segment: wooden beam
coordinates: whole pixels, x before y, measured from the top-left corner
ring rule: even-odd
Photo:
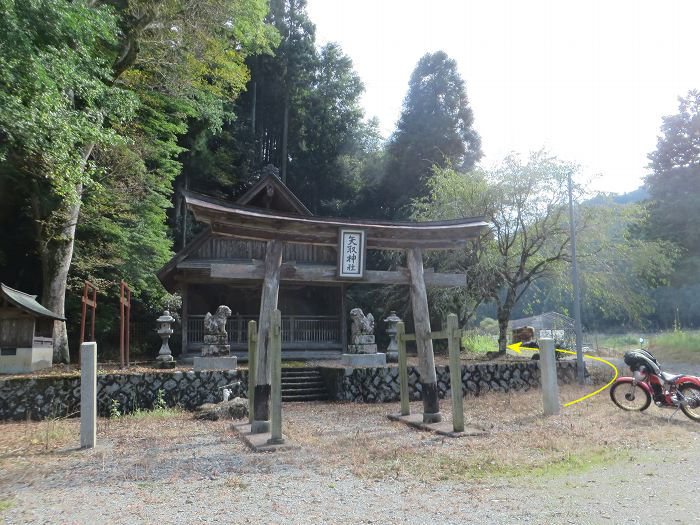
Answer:
[[[264,433],[270,431],[269,408],[271,389],[271,370],[270,366],[271,352],[271,329],[273,312],[277,309],[279,292],[280,270],[282,261],[283,243],[278,240],[272,240],[267,243],[260,311],[257,343],[256,348],[256,363],[255,367],[256,381],[254,396],[254,419],[251,429],[251,433]]]
[[[407,254],[407,262],[411,277],[410,294],[413,313],[418,355],[418,366],[422,387],[423,409],[423,423],[429,423],[438,422],[442,419],[439,408],[439,403],[433,347],[431,336],[431,329],[426,287],[424,277],[422,254],[421,249],[408,249]]]
[[[337,267],[329,265],[306,265],[290,263],[283,263],[280,269],[280,280],[287,281],[334,283],[343,282],[337,275]],[[210,277],[214,279],[247,279],[256,280],[263,279],[265,275],[265,267],[259,264],[249,263],[225,263],[209,262]],[[372,284],[402,284],[407,285],[411,283],[410,272],[406,267],[395,271],[366,270],[364,278],[353,282]],[[466,278],[464,274],[457,274],[437,273],[430,269],[425,269],[424,280],[426,286],[447,287],[466,286]],[[190,264],[186,262],[178,265],[178,269],[190,269]],[[206,264],[199,262],[194,262],[195,268],[205,268]]]
[[[214,234],[221,236],[233,237],[239,239],[262,240],[270,240],[274,239],[297,243],[336,247],[338,243],[337,233],[329,231],[306,232],[298,231],[271,230],[236,224],[230,224],[223,222],[212,222],[211,227]],[[418,237],[397,238],[374,237],[367,235],[367,249],[400,250],[413,247],[429,250],[447,250],[463,248],[469,241],[477,238],[474,234],[469,234],[463,238],[457,239],[422,238]]]

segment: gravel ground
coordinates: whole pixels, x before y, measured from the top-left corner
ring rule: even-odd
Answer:
[[[55,441],[60,444],[75,442],[76,421],[63,422],[64,435],[45,423],[0,424],[0,520],[9,523],[300,523],[548,523],[700,523],[700,502],[689,494],[700,486],[700,425],[677,415],[669,424],[661,411],[631,415],[614,409],[602,396],[588,404],[580,403],[559,418],[539,418],[538,391],[516,396],[501,394],[467,400],[467,423],[489,427],[490,437],[452,440],[413,430],[384,418],[396,406],[325,403],[285,403],[285,433],[302,448],[281,453],[256,454],[248,451],[230,430],[230,422],[194,422],[188,413],[161,419],[151,417],[101,421],[98,449],[80,452],[63,446],[50,450],[17,447],[19,439],[36,440],[46,428],[56,432]],[[462,458],[468,459],[472,468],[482,468],[478,458],[490,449],[516,466],[552,448],[580,452],[575,443],[601,435],[591,446],[622,447],[626,453],[587,468],[547,474],[527,473],[473,477],[452,467]],[[430,472],[410,470],[414,461],[429,461]],[[577,392],[564,389],[562,398],[572,398]],[[444,402],[445,415],[449,418],[449,404]],[[508,460],[509,447],[517,450]]]

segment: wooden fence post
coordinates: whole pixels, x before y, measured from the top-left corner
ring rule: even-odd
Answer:
[[[458,328],[457,316],[454,314],[449,314],[447,318],[447,331],[449,355],[450,381],[451,393],[452,397],[453,427],[454,432],[464,432],[463,400],[460,355],[460,342],[461,332]]]
[[[257,322],[251,319],[248,323],[248,395],[249,423],[252,425],[254,420],[254,402],[255,380],[256,353],[257,335]]]
[[[266,443],[270,444],[280,444],[285,442],[282,436],[282,411],[281,380],[281,340],[282,336],[281,329],[281,311],[277,309],[272,312],[270,331],[270,353],[271,375],[271,408],[270,412],[271,422],[271,436]]]
[[[400,389],[400,413],[403,417],[410,414],[408,383],[407,361],[406,348],[406,343],[404,339],[405,331],[405,324],[401,321],[398,322],[396,327],[397,331],[398,358]]]

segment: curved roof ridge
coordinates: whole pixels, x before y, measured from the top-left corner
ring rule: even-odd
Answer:
[[[36,301],[37,295],[29,294],[12,288],[0,282],[0,292],[8,301],[18,308],[32,314],[42,317],[50,318],[56,320],[65,321],[65,318],[49,310]]]

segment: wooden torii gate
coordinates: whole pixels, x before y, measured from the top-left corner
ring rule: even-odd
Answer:
[[[273,312],[277,309],[280,283],[281,278],[310,282],[349,281],[382,284],[409,284],[413,312],[423,397],[423,422],[428,423],[441,421],[426,286],[427,276],[433,281],[459,286],[466,284],[465,275],[426,273],[423,266],[423,251],[457,249],[478,238],[480,232],[487,224],[481,217],[444,221],[418,222],[397,221],[399,222],[313,217],[237,205],[191,192],[184,192],[185,203],[197,220],[208,224],[215,235],[266,241],[264,269],[252,264],[223,263],[210,267],[212,276],[222,277],[235,274],[238,278],[263,279],[254,368],[256,380],[254,397],[252,433],[269,432],[271,379],[270,366],[270,329]],[[360,250],[368,249],[405,251],[407,259],[407,271],[365,271],[363,266],[356,276],[344,272],[343,259],[345,252],[342,244],[348,231],[362,240]],[[292,263],[282,264],[283,243],[299,243],[337,247],[339,256],[338,268],[310,268]],[[363,250],[359,259],[364,266],[365,254]]]

